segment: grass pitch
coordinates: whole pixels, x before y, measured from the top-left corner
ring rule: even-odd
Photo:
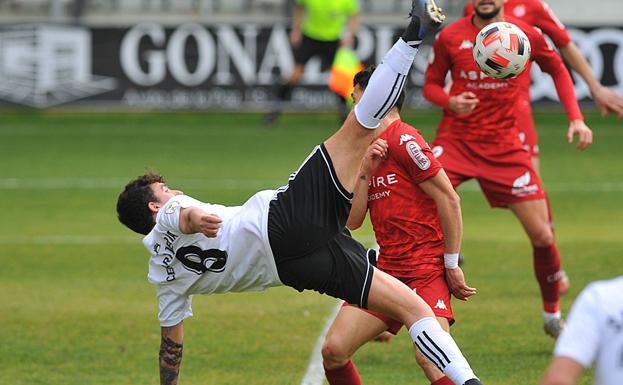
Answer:
[[[272,129],[261,128],[259,115],[167,114],[82,114],[40,113],[32,114],[5,114],[0,125],[0,189],[2,193],[0,232],[0,283],[0,384],[15,385],[61,384],[158,384],[159,329],[154,288],[146,282],[147,254],[137,237],[117,223],[114,209],[117,195],[127,181],[151,168],[163,172],[169,183],[202,200],[234,205],[242,202],[259,189],[280,187],[313,148],[336,129],[335,115],[290,115]],[[542,333],[540,300],[531,265],[531,249],[519,225],[507,211],[490,209],[474,183],[461,188],[465,230],[463,251],[468,259],[464,268],[468,282],[480,291],[469,303],[453,302],[458,323],[451,330],[473,367],[487,385],[521,385],[537,383],[550,358],[553,342]],[[263,293],[217,295],[193,299],[195,316],[185,322],[185,343],[180,384],[272,385],[299,384],[307,367],[312,348],[336,300],[313,293],[299,294],[288,288],[276,288]],[[583,154],[565,143],[566,118],[558,113],[537,114],[542,153],[542,174],[554,208],[556,232],[564,265],[572,280],[571,292],[562,300],[564,312],[587,282],[623,274],[620,262],[623,239],[623,172],[620,149],[623,144],[622,122],[590,115],[586,119],[595,132],[595,145]],[[366,384],[427,384],[414,361],[411,344],[404,331],[388,344],[368,344],[354,357]],[[408,113],[404,119],[420,128],[430,141],[439,115],[435,112]],[[373,238],[369,226],[354,234],[367,243]],[[591,383],[586,376],[580,384]]]

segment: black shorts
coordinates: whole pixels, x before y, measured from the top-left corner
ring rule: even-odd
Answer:
[[[322,63],[322,69],[325,70],[331,67],[337,50],[339,46],[339,40],[331,41],[322,41],[310,38],[304,35],[303,36],[300,45],[294,49],[294,55],[295,63],[303,65],[307,63],[309,59],[315,56],[320,56]]]
[[[369,261],[373,250],[368,250],[351,237],[345,226],[350,211],[352,195],[338,181],[331,161],[324,145],[319,145],[310,155],[296,173],[291,176],[288,185],[278,190],[275,198],[270,204],[268,219],[268,236],[280,278],[283,283],[300,291],[313,290],[339,298],[367,309],[367,299],[373,273],[373,268]]]

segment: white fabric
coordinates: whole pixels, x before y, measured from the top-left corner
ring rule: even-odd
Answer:
[[[623,385],[623,276],[615,279],[595,282],[587,286],[578,297],[573,306],[564,329],[557,342],[554,352],[555,356],[562,356],[570,358],[576,361],[587,369],[594,361],[596,365],[594,384],[599,385]]]
[[[376,69],[372,75],[361,99],[355,106],[354,111],[356,117],[359,123],[364,127],[370,129],[376,129],[380,124],[380,122],[395,103],[403,88],[406,81],[406,77],[412,65],[418,49],[410,46],[402,39],[402,38],[401,37],[387,53],[382,62]]]
[[[447,376],[456,384],[462,384],[471,379],[477,378],[450,334],[443,330],[436,319],[432,317],[425,317],[413,324],[409,329],[409,333],[412,339],[420,351]]]
[[[268,209],[270,201],[274,197],[275,191],[262,191],[250,198],[243,206],[229,207],[204,203],[185,195],[181,195],[171,198],[158,212],[154,229],[142,241],[151,254],[148,281],[157,285],[157,295],[159,299],[159,319],[162,326],[172,326],[192,315],[191,298],[193,294],[204,294],[263,290],[269,287],[281,285],[268,239],[267,230]],[[197,207],[208,213],[219,215],[223,221],[217,237],[209,238],[201,234],[183,234],[179,227],[179,221],[181,208]],[[176,255],[181,247],[198,247],[194,250],[214,250],[227,253],[227,258],[223,268],[215,268],[217,259],[207,258],[204,252],[185,254],[203,267],[201,271],[184,265]]]

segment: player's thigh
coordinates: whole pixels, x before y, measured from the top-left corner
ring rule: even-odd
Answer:
[[[345,359],[351,357],[357,349],[380,334],[389,327],[382,319],[355,306],[346,305],[341,308],[329,329],[323,347],[323,356],[330,359],[341,358]]]
[[[429,305],[409,287],[397,279],[375,268],[368,296],[368,308],[390,317],[401,322],[408,327],[423,317],[433,317],[434,315]]]

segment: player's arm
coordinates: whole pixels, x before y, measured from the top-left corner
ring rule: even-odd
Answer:
[[[623,97],[612,90],[602,85],[595,76],[590,65],[575,43],[571,42],[565,46],[560,48],[562,54],[569,64],[584,80],[588,85],[595,103],[600,110],[603,116],[612,113],[617,114],[618,118],[623,118]]]
[[[341,46],[346,47],[353,47],[356,35],[359,28],[360,22],[360,16],[357,11],[349,16],[347,24],[346,32],[341,41]]]
[[[584,369],[581,364],[569,357],[560,356],[555,358],[549,366],[541,380],[540,385],[575,385],[577,382]]]
[[[471,92],[464,92],[460,94],[450,96],[446,89],[445,78],[451,66],[451,59],[447,50],[444,46],[441,34],[433,45],[433,59],[429,64],[426,70],[425,76],[425,80],[422,91],[424,97],[432,103],[445,109],[449,109],[458,114],[465,114],[470,112],[478,105],[478,100],[475,94]]]
[[[300,5],[300,1],[293,7],[292,22],[292,26],[290,34],[290,42],[293,47],[297,47],[301,43],[302,39],[302,23],[304,16],[304,9],[302,5]]]
[[[222,224],[222,219],[218,216],[214,214],[210,214],[197,207],[189,207],[181,209],[179,221],[179,226],[182,233],[189,234],[201,233],[208,237],[216,237]]]
[[[160,385],[177,385],[182,357],[183,347],[183,322],[181,322],[176,325],[171,327],[161,327],[161,342],[159,356],[160,380]]]
[[[541,33],[535,29],[530,35],[530,41],[533,47],[534,60],[538,63],[542,70],[548,73],[552,76],[557,92],[561,102],[567,113],[570,123],[567,135],[567,139],[569,143],[573,143],[573,138],[577,134],[579,138],[576,147],[581,150],[588,148],[592,143],[592,130],[584,123],[584,119],[578,104],[573,83],[569,73],[564,65],[563,61],[547,43]]]
[[[419,187],[435,201],[440,222],[444,238],[446,275],[449,287],[456,298],[464,300],[476,293],[476,289],[467,285],[462,270],[458,265],[458,256],[462,239],[463,227],[460,200],[444,170],[442,168],[436,175],[418,184]]]
[[[372,174],[387,154],[388,145],[386,141],[382,139],[376,139],[368,148],[360,166],[360,170],[353,194],[352,205],[346,226],[351,230],[358,229],[363,224],[367,211],[368,188]]]

